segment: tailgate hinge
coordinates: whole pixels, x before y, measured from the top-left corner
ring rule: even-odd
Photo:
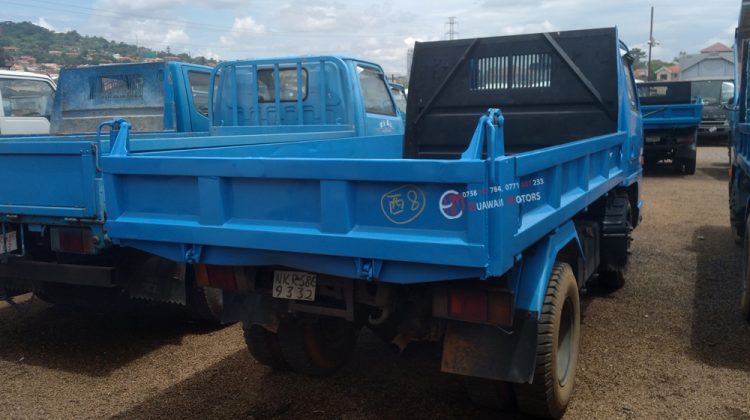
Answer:
[[[369,280],[375,279],[379,277],[383,262],[381,260],[369,259],[356,258],[355,261],[356,266],[358,275],[361,278],[365,278]]]
[[[183,254],[186,262],[193,264],[200,262],[202,251],[202,245],[193,244],[189,245],[183,244]]]

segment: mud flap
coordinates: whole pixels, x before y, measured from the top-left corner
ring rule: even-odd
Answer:
[[[441,370],[447,373],[518,383],[531,383],[534,374],[536,357],[537,318],[535,314],[527,312],[516,312],[513,330],[503,330],[495,326],[455,321],[449,323],[444,337]]]
[[[153,255],[141,255],[129,261],[130,267],[127,280],[127,289],[130,297],[160,302],[164,302],[187,305],[186,286],[185,276],[186,272],[185,264],[175,262]]]

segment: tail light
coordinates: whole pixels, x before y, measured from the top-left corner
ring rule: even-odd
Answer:
[[[194,267],[197,284],[204,287],[209,287],[234,290],[238,289],[234,268],[230,266],[209,265],[203,264],[196,264]]]
[[[92,233],[89,229],[79,228],[56,228],[54,227],[50,229],[51,249],[56,252],[74,253],[81,254],[93,254],[95,249],[94,245],[95,239]]]
[[[448,305],[448,314],[450,318],[473,322],[480,322],[508,326],[512,325],[512,295],[508,293],[492,292],[481,290],[457,289],[452,289],[449,294]]]

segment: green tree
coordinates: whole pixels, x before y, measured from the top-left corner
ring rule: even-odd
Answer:
[[[636,69],[641,69],[646,67],[645,62],[646,57],[646,53],[642,50],[638,48],[631,48],[630,51],[630,56],[633,57],[634,62],[633,63],[633,67]]]

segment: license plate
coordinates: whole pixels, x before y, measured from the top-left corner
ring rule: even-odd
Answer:
[[[314,301],[315,297],[317,277],[315,274],[305,272],[287,271],[274,271],[274,277],[272,295],[274,298],[309,301]]]
[[[645,140],[646,140],[647,143],[656,143],[660,142],[660,137],[656,136],[647,136]]]
[[[18,249],[17,239],[17,235],[15,231],[11,231],[4,234],[0,234],[0,254],[12,252]]]

